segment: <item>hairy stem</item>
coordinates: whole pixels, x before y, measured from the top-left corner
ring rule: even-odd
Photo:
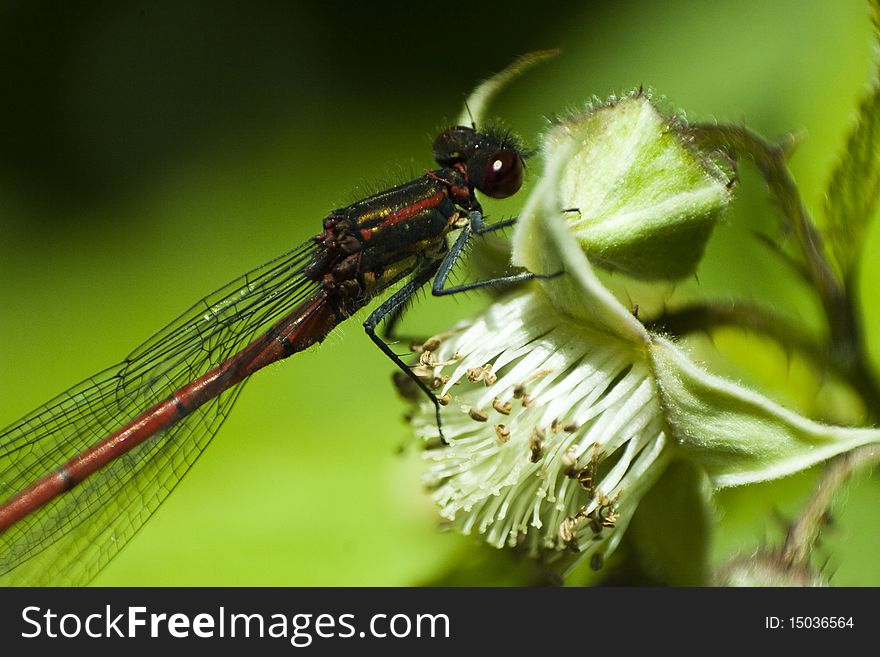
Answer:
[[[781,554],[785,562],[792,565],[806,564],[821,529],[826,522],[834,497],[842,485],[859,469],[870,466],[880,461],[880,446],[870,445],[852,451],[835,459],[828,464],[810,499],[799,516],[791,526],[781,550]]]

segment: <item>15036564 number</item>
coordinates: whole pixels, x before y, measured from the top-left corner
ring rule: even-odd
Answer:
[[[852,617],[836,617],[814,616],[793,616],[789,618],[790,627],[793,629],[853,629],[854,622]]]

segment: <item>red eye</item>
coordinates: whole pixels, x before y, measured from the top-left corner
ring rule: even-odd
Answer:
[[[478,190],[490,197],[498,199],[506,198],[516,193],[521,187],[523,180],[523,162],[516,151],[509,149],[502,149],[493,153],[487,159],[476,155],[467,165],[470,180]]]

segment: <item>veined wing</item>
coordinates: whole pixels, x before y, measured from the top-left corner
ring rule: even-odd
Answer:
[[[206,297],[132,352],[124,361],[70,388],[0,432],[0,502],[7,499],[116,430],[149,407],[229,358],[316,291],[318,285],[303,274],[315,251],[315,243],[310,241],[238,278]],[[65,494],[0,533],[0,581],[21,584],[80,584],[89,581],[131,538],[185,474],[219,428],[240,391],[241,385],[215,398],[184,419],[112,462]]]

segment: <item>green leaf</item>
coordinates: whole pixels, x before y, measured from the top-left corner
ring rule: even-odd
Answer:
[[[841,158],[830,180],[827,192],[825,210],[827,225],[827,236],[834,255],[846,281],[850,279],[858,262],[866,231],[876,212],[878,199],[880,195],[880,81],[880,58],[877,58],[869,92],[860,104],[857,121],[848,139]],[[875,42],[880,43],[880,0],[872,0],[871,5],[873,16]]]

